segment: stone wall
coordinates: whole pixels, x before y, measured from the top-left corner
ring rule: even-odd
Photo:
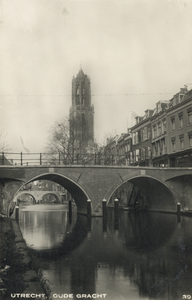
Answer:
[[[0,214],[5,215],[9,214],[8,213],[8,208],[10,203],[13,199],[15,194],[22,184],[21,182],[17,181],[9,181],[2,183],[1,181],[0,186]]]

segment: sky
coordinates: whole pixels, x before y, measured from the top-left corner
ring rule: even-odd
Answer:
[[[185,85],[192,89],[192,0],[186,0],[62,0],[0,0],[0,126],[12,151],[18,152],[28,150],[32,152],[46,152],[46,146],[49,135],[50,128],[68,117],[71,104],[71,95],[72,77],[77,75],[81,65],[83,70],[91,79],[91,90],[95,113],[95,138],[97,142],[102,144],[107,135],[126,133],[128,127],[134,126],[134,116],[137,114],[143,116],[146,109],[153,109],[159,100],[169,100]]]

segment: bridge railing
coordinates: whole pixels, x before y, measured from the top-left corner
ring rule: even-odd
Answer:
[[[80,153],[73,155],[64,155],[60,152],[56,153],[26,153],[22,152],[16,153],[6,152],[2,152],[0,155],[0,165],[32,165],[30,166],[39,165],[115,165],[119,166],[120,165],[136,165],[140,162],[145,162],[145,166],[150,163],[151,157],[143,156],[138,155],[133,157],[122,155],[115,154],[115,155],[111,154],[99,153],[86,153],[80,154]]]

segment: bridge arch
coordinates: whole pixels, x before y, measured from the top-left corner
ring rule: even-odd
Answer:
[[[17,204],[18,206],[19,204],[24,202],[28,200],[23,200],[19,199],[18,200],[19,196],[24,195],[28,195],[32,197],[32,203],[29,204],[36,204],[36,200],[34,196],[28,191],[23,191],[21,192],[16,192],[14,196],[10,201],[8,205],[7,213],[10,217],[13,213]],[[20,188],[19,189],[20,191]]]
[[[24,192],[20,192],[15,195],[14,200],[15,198],[17,203],[18,201],[19,196],[24,195],[28,195],[32,197],[33,203],[34,204],[36,204],[36,201],[34,195],[33,195],[28,191],[22,191]]]
[[[43,173],[41,174],[34,176],[36,177],[27,178],[27,180],[23,185],[23,186],[33,181],[38,180],[49,180],[54,182],[57,183],[62,186],[70,193],[76,204],[78,213],[85,214],[87,214],[87,199],[89,199],[90,198],[87,190],[72,179],[62,174],[54,173]]]
[[[52,191],[38,191],[22,190],[22,186],[17,193],[15,195],[13,200],[14,200],[20,196],[25,195],[30,195],[33,199],[34,204],[35,204],[41,200],[43,200],[43,197],[50,194],[51,195],[53,195],[57,201],[57,202],[61,202],[59,201],[59,197],[56,192]]]
[[[43,204],[44,201],[47,201],[45,196],[49,195],[53,195],[57,202],[60,203],[59,196],[55,193],[51,191],[48,191],[42,194],[42,199],[41,199]]]
[[[154,177],[147,175],[134,175],[136,176],[124,175],[126,176],[122,177],[122,181],[120,184],[119,182],[114,184],[107,193],[105,197],[108,203],[110,199],[116,190],[121,187],[124,183],[128,182],[131,183],[137,187],[145,196],[148,202],[149,208],[149,210],[166,211],[171,211],[175,212],[176,210],[176,205],[177,203],[176,198],[169,186],[156,177],[155,179]]]

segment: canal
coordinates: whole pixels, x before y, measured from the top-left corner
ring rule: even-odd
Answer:
[[[174,214],[153,213],[141,212],[136,213],[132,212],[120,211],[118,216],[115,216],[113,210],[108,211],[107,221],[100,217],[93,217],[90,221],[87,217],[77,214],[74,206],[72,217],[69,218],[68,207],[64,205],[31,205],[21,207],[19,218],[20,228],[27,245],[37,265],[50,299],[83,299],[100,299],[117,300],[162,299],[190,299],[192,292],[192,237],[191,233],[192,219],[187,217],[179,217]]]

